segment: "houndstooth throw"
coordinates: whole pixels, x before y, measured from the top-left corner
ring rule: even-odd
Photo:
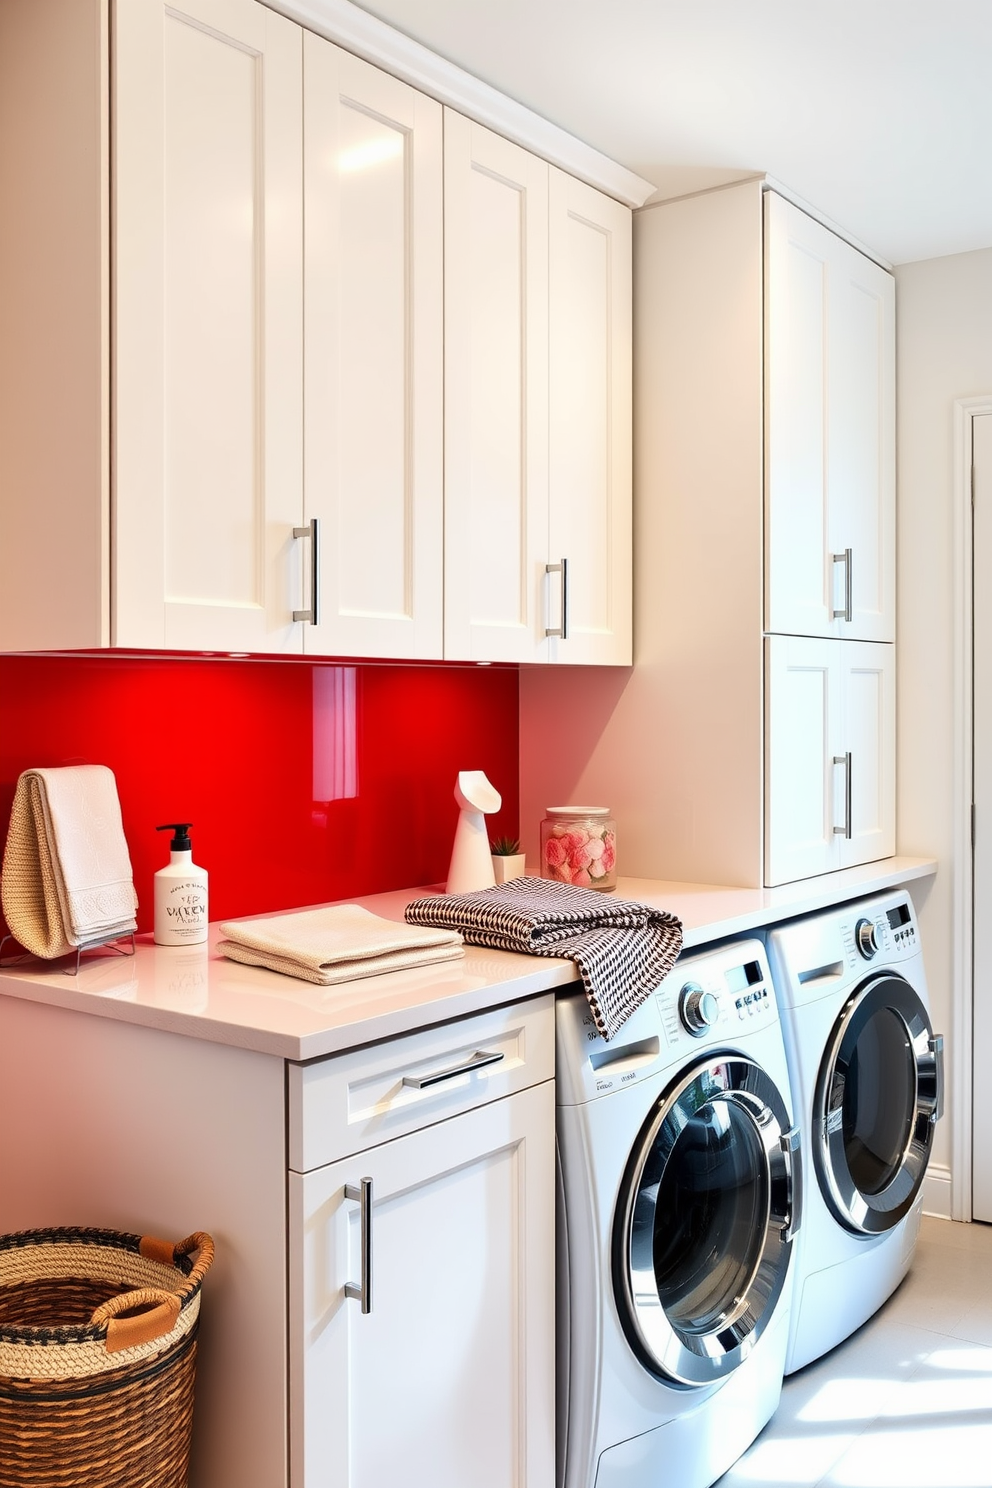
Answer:
[[[404,915],[412,923],[449,927],[461,931],[467,942],[504,950],[549,957],[566,957],[577,963],[598,1031],[609,1041],[635,1009],[651,994],[674,965],[682,945],[682,924],[676,916],[635,901],[607,898],[601,893],[548,880],[524,877],[478,892],[461,895],[438,895],[411,902]]]

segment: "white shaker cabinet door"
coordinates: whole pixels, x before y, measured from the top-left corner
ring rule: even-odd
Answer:
[[[827,872],[839,867],[839,835],[844,825],[844,782],[842,761],[843,741],[841,682],[837,667],[836,642],[822,639],[771,636],[766,638],[765,817],[765,883],[771,886]]]
[[[305,520],[318,524],[317,623],[304,626],[306,653],[431,658],[442,655],[443,587],[443,341],[442,108],[436,101],[309,32],[304,39],[305,267]]]
[[[764,196],[765,245],[766,539],[765,627],[768,632],[885,641],[894,640],[894,282],[891,275],[774,192]]]
[[[445,656],[451,659],[506,661],[547,660],[551,579],[548,572],[548,164],[453,111],[445,109]]]
[[[281,652],[301,650],[301,626],[291,618],[301,603],[302,543],[292,535],[302,517],[302,31],[255,0],[118,0],[114,13],[115,318],[114,323],[115,645]]]
[[[565,565],[567,598],[563,638],[551,639],[549,660],[566,663],[630,665],[632,658],[631,434],[631,211],[554,167],[550,172],[549,231],[550,351],[550,501],[549,554],[552,562]],[[563,580],[552,578],[551,604],[560,608]]]
[[[895,648],[890,644],[772,636],[766,638],[765,883],[771,886],[886,857],[895,851]]]
[[[837,645],[843,702],[845,766],[848,772],[847,790],[849,803],[844,833],[840,838],[840,866],[845,867],[882,858],[895,852],[895,647],[889,644],[843,643]]]
[[[551,1488],[554,1482],[554,1083],[550,1081],[304,1175],[290,1172],[291,1480],[295,1488],[373,1488],[394,1483],[411,1488]],[[344,1291],[363,1277],[360,1201],[352,1195],[365,1177],[372,1180],[368,1249],[371,1311]]]

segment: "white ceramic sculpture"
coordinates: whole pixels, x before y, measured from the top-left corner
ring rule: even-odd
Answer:
[[[499,811],[502,799],[482,771],[463,771],[458,774],[454,793],[460,812],[455,834],[446,887],[446,893],[468,893],[493,886],[495,882],[485,815]]]

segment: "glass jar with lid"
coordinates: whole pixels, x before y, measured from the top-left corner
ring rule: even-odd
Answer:
[[[561,806],[546,808],[546,815],[541,824],[541,877],[596,890],[612,890],[616,884],[616,827],[607,807]]]

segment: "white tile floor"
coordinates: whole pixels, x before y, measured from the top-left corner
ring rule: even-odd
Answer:
[[[992,1488],[992,1226],[924,1218],[913,1268],[894,1296],[858,1333],[827,1356],[787,1379],[778,1413],[753,1446],[719,1482],[718,1488],[941,1488]]]

